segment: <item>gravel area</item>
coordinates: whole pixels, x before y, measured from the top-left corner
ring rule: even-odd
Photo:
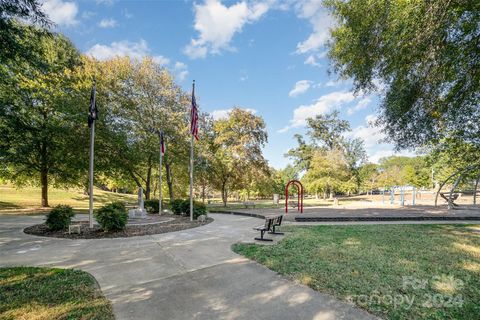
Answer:
[[[113,238],[139,236],[165,233],[193,228],[205,225],[213,221],[213,218],[208,218],[205,222],[195,221],[190,221],[189,217],[172,216],[173,220],[163,222],[155,224],[151,224],[151,221],[148,221],[149,224],[139,225],[127,225],[125,229],[121,231],[111,232],[105,232],[101,230],[99,225],[94,225],[93,229],[88,229],[88,221],[75,222],[73,223],[81,225],[81,234],[75,233],[69,234],[68,231],[63,230],[57,231],[51,231],[44,223],[31,226],[24,229],[24,233],[40,236],[75,239]]]

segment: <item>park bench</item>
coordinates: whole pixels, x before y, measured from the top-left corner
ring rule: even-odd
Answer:
[[[283,214],[279,214],[281,215],[273,216],[271,216],[275,218],[272,225],[271,231],[268,233],[273,234],[282,235],[285,233],[281,232],[276,232],[275,228],[278,227],[280,227],[283,219]]]
[[[439,195],[446,201],[450,208],[451,207],[457,207],[459,206],[455,203],[453,202],[459,198],[459,194],[457,193],[452,195],[451,201],[449,197],[450,195],[450,193],[440,193]]]
[[[273,239],[264,238],[264,236],[265,232],[269,232],[271,234],[283,234],[281,233],[277,233],[275,230],[275,226],[280,226],[281,224],[283,215],[274,215],[270,216],[266,216],[264,225],[253,228],[255,230],[260,231],[261,235],[260,238],[256,237],[255,240],[264,241],[273,241]]]
[[[250,201],[251,202],[245,202],[243,203],[246,209],[248,209],[249,206],[253,208],[255,208],[255,203]]]

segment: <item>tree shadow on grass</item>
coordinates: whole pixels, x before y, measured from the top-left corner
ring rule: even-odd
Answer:
[[[24,208],[16,204],[9,202],[0,201],[0,210],[6,209],[4,210],[11,209],[19,209]]]

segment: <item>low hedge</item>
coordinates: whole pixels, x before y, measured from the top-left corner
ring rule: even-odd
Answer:
[[[144,202],[144,206],[148,213],[151,214],[158,213],[159,211],[159,203],[158,199],[152,199],[148,200],[145,200]],[[164,201],[162,201],[162,209],[166,209],[168,207],[168,203],[167,203]]]
[[[67,205],[56,205],[46,216],[47,218],[45,222],[49,229],[54,230],[61,230],[66,229],[70,225],[71,221],[75,214],[72,207]]]
[[[104,231],[116,231],[123,230],[127,224],[128,214],[124,204],[120,202],[113,202],[102,207],[95,212],[95,218],[98,222]]]
[[[183,214],[189,215],[190,213],[190,200],[188,199],[177,199],[170,202],[170,206],[173,213],[178,215]],[[203,203],[194,201],[193,206],[193,218],[196,219],[201,215],[206,215],[207,213],[207,209],[205,205]]]

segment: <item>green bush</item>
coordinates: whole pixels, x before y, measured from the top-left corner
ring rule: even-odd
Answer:
[[[101,226],[104,231],[118,231],[124,229],[128,218],[128,215],[124,204],[120,202],[113,202],[102,207],[95,212],[95,218]]]
[[[159,203],[158,199],[152,199],[148,200],[145,200],[144,202],[144,206],[147,211],[149,214],[158,213],[159,211]],[[167,207],[167,203],[164,201],[162,201],[162,209],[166,209]]]
[[[189,200],[180,199],[176,199],[172,201],[171,200],[170,205],[171,209],[174,214],[179,215],[183,213],[186,213],[189,209]]]
[[[190,203],[189,199],[176,199],[170,203],[171,209],[173,213],[179,215],[183,213],[187,215],[191,214],[190,213]],[[206,215],[207,211],[206,206],[202,203],[198,202],[194,202],[193,205],[193,218],[196,219],[201,215]]]
[[[61,230],[65,229],[70,225],[71,221],[75,214],[71,206],[65,205],[57,205],[47,214],[47,218],[45,222],[49,229],[54,230]]]

